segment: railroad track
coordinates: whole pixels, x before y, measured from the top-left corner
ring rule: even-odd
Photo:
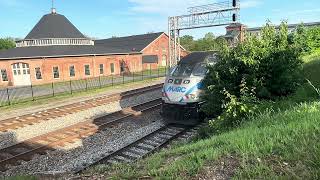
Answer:
[[[6,171],[9,165],[14,166],[20,165],[22,161],[28,161],[32,160],[33,156],[37,154],[43,155],[47,153],[47,151],[53,151],[59,147],[63,147],[76,141],[85,138],[94,134],[107,128],[111,128],[117,124],[120,123],[130,117],[139,115],[143,112],[145,112],[160,108],[161,104],[161,98],[159,98],[154,100],[144,103],[128,108],[122,110],[96,119],[92,120],[88,120],[68,127],[39,136],[6,148],[0,150],[0,171]]]
[[[200,124],[194,127],[186,126],[168,125],[157,130],[151,133],[128,145],[104,157],[100,157],[99,159],[96,159],[94,163],[90,164],[86,164],[73,170],[73,173],[77,174],[82,172],[90,167],[95,165],[104,164],[111,165],[117,163],[130,163],[142,158],[149,154],[150,154],[159,149],[166,146],[169,143],[175,140],[179,140],[180,141],[186,139],[196,133],[203,124]]]
[[[86,110],[86,109],[100,106],[108,104],[112,102],[118,101],[122,99],[128,98],[132,96],[139,95],[147,92],[156,90],[162,88],[163,84],[159,84],[155,85],[142,88],[131,90],[123,93],[119,93],[115,94],[92,99],[77,103],[75,103],[59,107],[37,112],[3,120],[0,121],[0,132],[8,132],[9,130],[13,130],[25,127],[25,126],[32,125],[45,121],[46,121],[71,114]]]

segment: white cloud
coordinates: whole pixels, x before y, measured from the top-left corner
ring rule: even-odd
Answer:
[[[258,0],[244,0],[246,1],[241,1],[240,4],[241,8],[245,8],[243,9],[257,7],[261,5],[262,3],[262,1]]]

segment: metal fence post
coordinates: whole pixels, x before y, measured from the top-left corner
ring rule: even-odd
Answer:
[[[72,81],[70,80],[69,84],[70,82],[70,93],[73,94],[72,85]]]
[[[52,81],[52,90],[53,98],[55,96],[54,87],[54,83]]]
[[[165,72],[164,76],[168,75],[167,74],[167,66],[165,66]]]
[[[30,85],[31,89],[32,101],[36,100],[34,98],[34,93],[32,84]]]
[[[148,78],[151,78],[152,72],[152,65],[150,63],[149,72],[150,77]]]
[[[86,83],[86,90],[87,92],[88,88],[87,78],[85,79]]]
[[[157,71],[157,76],[159,79],[160,75],[160,68],[158,66]]]
[[[112,79],[112,85],[113,87],[114,83],[113,75],[111,75]]]
[[[132,75],[133,77],[133,83],[135,81],[134,76],[134,71]]]
[[[123,79],[122,83],[124,84],[124,78],[125,80],[124,75],[124,71],[122,74],[123,78],[121,79]]]
[[[142,66],[141,77],[142,75],[142,81],[144,79],[143,74],[143,68]]]
[[[102,88],[101,80],[101,76],[99,76],[99,87]]]
[[[9,93],[9,89],[8,88],[6,89],[7,95],[8,105],[11,105],[10,97]]]

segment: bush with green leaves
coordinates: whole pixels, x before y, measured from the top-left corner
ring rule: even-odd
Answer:
[[[11,38],[0,38],[0,50],[4,49],[8,49],[13,48],[15,47],[15,43],[13,39]]]
[[[295,43],[296,46],[299,47],[302,52],[306,54],[307,53],[314,51],[320,48],[320,27],[318,26],[314,27],[310,27],[308,28],[303,26],[303,24],[302,24],[297,27],[297,28],[292,34],[291,32],[290,38],[289,36],[291,42]]]
[[[220,60],[216,65],[209,67],[209,72],[204,81],[206,89],[204,97],[206,103],[202,109],[209,115],[220,117],[216,119],[220,123],[214,123],[215,125],[228,129],[228,127],[233,127],[240,123],[244,117],[253,112],[256,100],[263,99],[274,99],[283,96],[287,96],[294,92],[302,81],[302,61],[300,57],[302,51],[301,46],[295,41],[299,38],[290,38],[291,34],[289,33],[287,23],[283,22],[278,31],[269,23],[263,28],[260,36],[255,36],[247,35],[246,39],[235,47],[231,49],[224,49],[220,54]]]

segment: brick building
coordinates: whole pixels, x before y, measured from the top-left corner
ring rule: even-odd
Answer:
[[[1,73],[0,82],[0,86],[21,86],[41,84],[102,76],[114,75],[141,71],[145,68],[156,68],[160,66],[166,66],[168,63],[168,37],[164,32],[132,36],[106,39],[94,41],[86,37],[64,16],[52,11],[52,13],[43,16],[27,36],[23,40],[16,42],[16,48],[0,51],[0,67]],[[183,56],[188,53],[181,47]]]
[[[245,37],[245,34],[246,26],[240,23],[235,23],[226,27],[226,35],[222,36],[225,38],[229,45],[233,47],[237,45],[238,43],[243,41]]]
[[[236,46],[238,43],[244,41],[245,37],[246,39],[246,34],[253,35],[255,35],[259,37],[263,28],[264,27],[259,27],[249,28],[245,25],[240,23],[234,23],[226,27],[226,35],[225,35],[221,37],[225,38],[229,45],[232,47]],[[293,24],[288,24],[288,30],[290,31],[294,31],[299,25],[303,25],[303,26],[308,28],[311,27],[318,27],[320,26],[320,22],[311,22],[307,23]],[[273,27],[277,30],[281,29],[280,28],[280,26],[278,25]]]

